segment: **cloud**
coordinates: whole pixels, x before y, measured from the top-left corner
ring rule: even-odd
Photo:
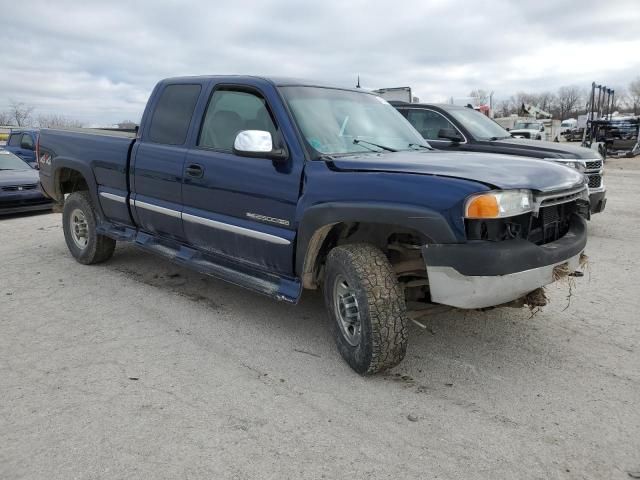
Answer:
[[[415,0],[402,2],[354,1],[295,2],[290,0],[220,2],[138,1],[83,2],[59,1],[23,1],[20,8],[33,14],[0,17],[0,44],[3,52],[0,82],[0,111],[12,98],[35,105],[37,113],[60,113],[88,123],[112,123],[125,119],[139,120],[147,98],[156,81],[164,77],[191,74],[268,74],[311,78],[341,85],[354,85],[358,73],[365,87],[411,86],[421,99],[437,101],[466,95],[475,87],[495,91],[498,99],[520,91],[556,90],[560,85],[575,84],[586,87],[594,80],[612,85],[625,85],[640,72],[640,7],[635,0],[608,2],[585,0],[560,0],[545,2]]]

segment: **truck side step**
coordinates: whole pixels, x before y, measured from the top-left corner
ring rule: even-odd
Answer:
[[[174,241],[164,239],[127,227],[122,227],[111,224],[103,223],[98,228],[98,233],[108,236],[117,240],[134,242],[137,246],[147,251],[158,254],[171,260],[180,265],[186,266],[199,272],[251,290],[288,303],[297,303],[300,297],[302,288],[301,284],[297,279],[280,276],[257,270],[250,266],[231,261],[221,256],[206,253],[193,249]]]

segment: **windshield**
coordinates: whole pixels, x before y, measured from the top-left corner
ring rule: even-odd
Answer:
[[[514,126],[514,129],[528,129],[539,130],[541,125],[542,124],[530,122],[516,122]]]
[[[503,128],[498,124],[483,114],[475,110],[468,108],[452,109],[447,111],[468,130],[475,139],[480,140],[501,139],[511,137],[510,133]]]
[[[304,137],[310,146],[321,154],[333,155],[380,151],[414,150],[429,146],[420,135],[399,112],[383,99],[371,94],[329,88],[292,86],[280,88]]]
[[[29,170],[32,168],[19,158],[8,151],[0,150],[0,170]]]

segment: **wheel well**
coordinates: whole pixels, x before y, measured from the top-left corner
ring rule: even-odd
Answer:
[[[57,170],[56,172],[54,186],[55,184],[55,199],[60,203],[64,203],[64,195],[78,191],[88,191],[89,187],[85,177],[78,171],[74,169],[64,167]]]
[[[390,261],[399,277],[407,276],[412,277],[417,276],[426,278],[426,269],[422,257],[420,248],[424,244],[429,243],[429,239],[417,231],[396,225],[368,222],[341,222],[323,226],[315,231],[309,242],[303,264],[302,281],[304,288],[315,289],[319,287],[322,279],[322,273],[326,257],[331,249],[340,245],[356,243],[367,243],[380,248]]]

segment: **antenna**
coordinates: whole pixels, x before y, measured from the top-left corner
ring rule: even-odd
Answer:
[[[360,81],[360,77],[358,73],[357,79],[357,83],[356,88],[361,88]]]

